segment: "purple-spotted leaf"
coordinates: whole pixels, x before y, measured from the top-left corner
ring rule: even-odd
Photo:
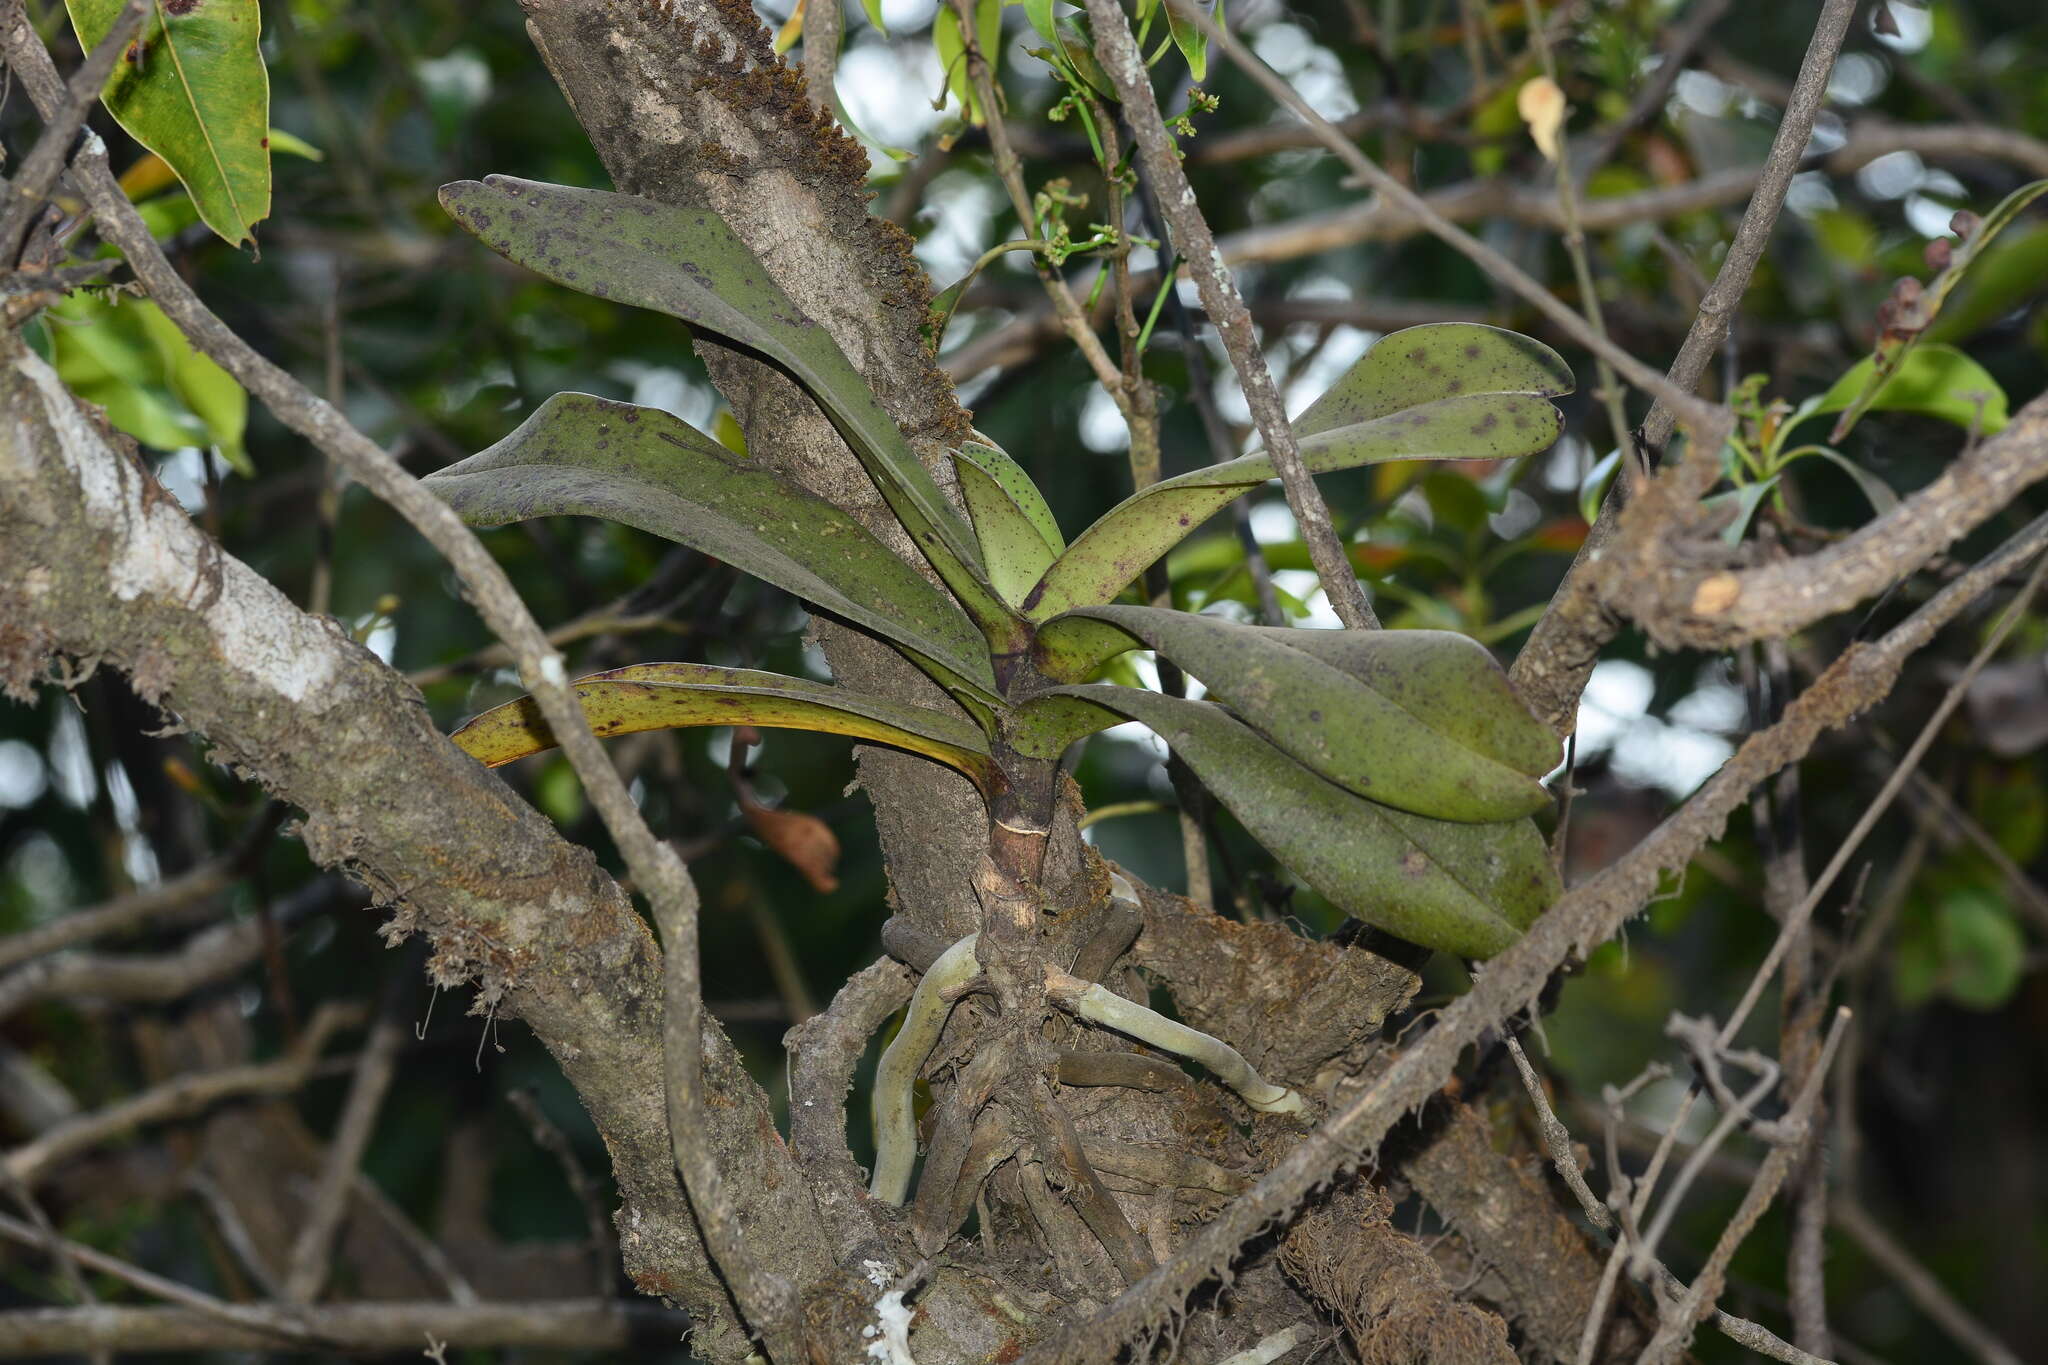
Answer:
[[[1217,705],[1107,684],[1061,686],[1044,695],[1087,702],[1142,722],[1164,739],[1255,838],[1338,909],[1413,942],[1481,959],[1506,949],[1549,906],[1561,889],[1546,846],[1534,824],[1526,819],[1482,824],[1436,820],[1391,808],[1359,796],[1309,770]]]
[[[1549,398],[1570,389],[1570,373],[1552,351],[1526,338],[1473,324],[1434,324],[1387,335],[1297,423],[1303,461],[1311,473],[1325,473],[1393,460],[1511,459],[1539,452],[1554,442],[1563,426]],[[1153,484],[1104,514],[1065,551],[1023,601],[1027,617],[1042,622],[1077,607],[1107,604],[1127,584],[1229,502],[1275,476],[1269,456],[1253,454]]]
[[[773,673],[689,663],[647,663],[613,670],[577,680],[573,689],[594,732],[601,738],[657,729],[718,725],[797,729],[831,733],[904,749],[958,769],[986,790],[993,771],[986,741],[974,725],[954,715],[812,681]],[[556,738],[531,697],[524,697],[478,715],[450,736],[457,745],[488,766],[495,767],[556,746]]]
[[[1439,631],[1326,631],[1245,626],[1221,618],[1138,606],[1110,606],[1078,610],[1073,616],[1113,627],[1178,664],[1269,741],[1321,776],[1383,804],[1442,820],[1492,823],[1534,814],[1551,800],[1537,778],[1556,765],[1556,737],[1518,700],[1500,667],[1485,649],[1462,635]]]
[[[1481,394],[1530,394],[1551,398],[1573,391],[1574,378],[1560,356],[1539,341],[1502,329],[1472,323],[1443,323],[1408,328],[1385,336],[1291,424],[1303,441],[1442,399]]]
[[[431,475],[425,482],[472,525],[491,526],[538,516],[571,514],[606,517],[699,549],[889,639],[937,669],[941,681],[967,690],[985,704],[998,700],[984,640],[953,601],[839,508],[730,450],[662,410],[565,392],[550,398],[510,435],[481,452]]]
[[[682,209],[629,195],[493,176],[481,181],[458,181],[442,187],[440,201],[455,221],[499,254],[555,282],[597,297],[661,312],[760,352],[789,371],[829,414],[919,548],[989,637],[1008,636],[1015,615],[987,586],[970,529],[950,504],[854,365],[824,328],[803,313],[726,223],[709,209]]]
[[[1007,603],[1020,601],[1063,548],[1056,525],[1036,488],[1007,455],[990,446],[969,442],[955,453],[955,466],[963,497],[971,516],[989,582]]]

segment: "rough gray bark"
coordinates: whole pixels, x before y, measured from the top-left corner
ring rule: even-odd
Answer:
[[[0,684],[21,697],[54,652],[94,658],[127,672],[136,691],[209,740],[215,755],[306,812],[298,833],[317,862],[349,871],[394,909],[386,935],[430,934],[433,977],[448,986],[479,982],[479,1005],[527,1020],[576,1086],[606,1143],[620,1183],[622,1253],[637,1284],[705,1312],[724,1303],[673,1172],[661,1081],[661,972],[658,949],[628,899],[590,855],[437,732],[416,690],[329,620],[304,614],[266,581],[207,539],[110,431],[71,396],[48,366],[10,334],[0,345]],[[707,1022],[703,1041],[721,1152],[734,1167],[795,1175],[759,1090],[721,1032]],[[801,1180],[752,1180],[739,1190],[743,1220],[800,1266],[818,1245],[817,1213]],[[726,1329],[707,1321],[711,1341]]]

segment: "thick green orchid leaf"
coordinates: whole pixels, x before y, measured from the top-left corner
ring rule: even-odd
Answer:
[[[1864,414],[1872,408],[1939,316],[1947,300],[1996,237],[2015,222],[2026,208],[2048,191],[2048,179],[2038,179],[2011,192],[1953,248],[1947,265],[1909,300],[1895,294],[1896,314],[1880,333],[1858,391],[1847,404],[1827,440],[1838,444]]]
[[[978,433],[976,439],[966,443],[956,454],[956,460],[970,460],[999,485],[1036,529],[1049,548],[1056,554],[1065,549],[1065,541],[1056,519],[1042,493],[1023,468],[1003,450]]]
[[[1094,702],[1052,691],[1031,696],[1006,714],[1004,741],[1021,756],[1051,761],[1060,759],[1074,741],[1124,722],[1129,718]]]
[[[1291,424],[1298,438],[1306,439],[1442,399],[1475,394],[1520,393],[1549,397],[1570,393],[1575,385],[1570,369],[1550,347],[1519,334],[1476,323],[1425,324],[1386,335]]]
[[[997,701],[987,649],[978,632],[953,601],[839,508],[733,452],[665,412],[574,392],[552,396],[508,437],[424,481],[471,525],[492,526],[544,515],[591,515],[618,521],[709,553],[898,644],[938,669],[940,681],[972,690],[983,703]]]
[[[1034,634],[1032,649],[1034,664],[1043,675],[1060,682],[1082,682],[1094,679],[1111,659],[1137,646],[1127,632],[1071,611],[1046,622]]]
[[[1561,762],[1560,742],[1553,731],[1533,715],[1491,653],[1480,643],[1456,632],[1422,630],[1255,629],[1285,638],[1289,646],[1309,653],[1385,697],[1451,742],[1486,756],[1532,779],[1547,774]]]
[[[690,663],[663,662],[630,666],[581,678],[573,686],[591,729],[601,738],[657,729],[718,725],[798,729],[843,735],[908,750],[960,770],[986,791],[994,770],[985,739],[973,724],[957,716],[804,679],[766,672]],[[556,738],[531,697],[523,697],[479,715],[450,735],[455,743],[487,766],[495,767],[557,746]]]
[[[1324,779],[1281,751],[1218,705],[1103,684],[1063,686],[1048,693],[1087,701],[1143,722],[1161,736],[1248,830],[1298,876],[1343,911],[1412,942],[1470,957],[1487,958],[1509,946],[1562,890],[1541,834],[1530,820],[1480,824],[1435,820],[1383,806]]]
[[[1102,605],[1230,501],[1275,476],[1270,457],[1254,454],[1153,484],[1112,509],[1085,531],[1052,566],[1024,602],[1027,616],[1042,622],[1076,607]],[[1304,462],[1312,474],[1395,460],[1513,459],[1548,448],[1562,431],[1561,417],[1545,397],[1529,394],[1476,394],[1448,398],[1313,436],[1300,444]]]
[[[1304,766],[1339,785],[1386,805],[1443,820],[1492,823],[1530,815],[1550,804],[1550,797],[1536,778],[1556,765],[1557,739],[1514,695],[1502,671],[1483,647],[1456,633],[1433,631],[1321,631],[1244,626],[1217,617],[1138,606],[1109,606],[1081,610],[1074,614],[1117,627],[1200,679],[1212,696]]]
[[[442,187],[440,201],[455,221],[501,255],[555,282],[598,297],[667,314],[755,350],[789,370],[828,412],[911,537],[986,632],[999,635],[1012,614],[985,585],[971,534],[854,366],[825,329],[803,314],[723,220],[707,209],[682,209],[629,195],[492,176],[481,182],[463,180]]]
[[[1038,493],[1018,467],[999,451],[970,443],[955,453],[955,467],[979,542],[984,565],[992,587],[1009,603],[1021,600],[1056,557],[1059,548],[1056,525],[1049,542],[1042,519],[1034,516],[1016,494],[1023,493],[1027,502]],[[1036,498],[1038,510],[1044,509],[1042,498]]]
[[[122,128],[169,166],[185,186],[202,220],[231,246],[253,239],[253,225],[269,215],[271,196],[268,77],[260,47],[259,0],[207,0],[207,4],[159,2],[145,20],[135,44],[116,66],[101,97]],[[114,25],[127,0],[65,0],[82,47],[89,52]]]
[[[1546,449],[1563,430],[1560,416],[1548,398],[1571,390],[1572,375],[1555,352],[1525,337],[1477,324],[1431,324],[1387,334],[1295,424],[1305,465],[1316,475],[1390,460],[1508,459]],[[1069,547],[1025,600],[1026,614],[1042,622],[1073,608],[1108,603],[1128,583],[1229,501],[1275,476],[1269,456],[1254,454],[1153,484],[1104,515]]]

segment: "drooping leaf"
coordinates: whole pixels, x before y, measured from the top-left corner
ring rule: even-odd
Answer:
[[[232,376],[192,346],[180,328],[152,301],[129,298],[106,299],[89,291],[78,291],[49,311],[52,364],[74,392],[106,409],[110,421],[146,446],[169,451],[186,446],[215,447],[240,474],[254,473],[244,443],[248,406],[247,393]]]
[[[699,549],[881,635],[943,670],[943,677],[994,702],[993,675],[981,636],[953,602],[839,508],[735,453],[664,411],[581,394],[555,394],[503,441],[424,480],[472,525],[498,525],[535,516],[569,514],[606,517]]]
[[[1416,943],[1472,957],[1489,957],[1505,948],[1552,902],[1561,889],[1542,837],[1530,820],[1477,824],[1433,820],[1377,804],[1316,775],[1215,704],[1093,683],[1057,688],[1051,693],[1087,701],[1145,723],[1165,740],[1258,841],[1342,911]]]
[[[1897,507],[1900,501],[1897,494],[1878,476],[1858,465],[1841,453],[1830,448],[1816,446],[1793,452],[1787,459],[1811,456],[1821,458],[1844,472],[1854,481],[1876,514],[1882,515]]]
[[[179,4],[158,1],[103,91],[103,101],[125,131],[170,166],[189,191],[204,222],[233,246],[253,238],[253,225],[270,214],[269,82],[259,46],[260,13],[258,0],[220,0]],[[65,0],[80,43],[89,51],[111,29],[126,0]]]
[[[1863,410],[1907,411],[1932,416],[1984,435],[1996,434],[2010,422],[2008,399],[2001,386],[1978,362],[1951,345],[1927,344],[1913,348],[1897,361],[1888,380],[1873,389],[1872,383],[1879,361],[1868,355],[1844,374],[1826,393],[1797,409],[1787,424],[1794,425],[1808,417],[1845,411],[1860,402]]]
[[[1539,811],[1551,800],[1537,778],[1557,764],[1556,736],[1518,699],[1491,654],[1465,636],[1439,631],[1336,631],[1271,628],[1237,624],[1221,618],[1138,606],[1108,606],[1077,611],[1074,615],[1114,626],[1181,666],[1269,741],[1324,778],[1381,803],[1439,819],[1472,822],[1509,820]]]
[[[2041,195],[2048,192],[2048,179],[2041,179],[2012,191],[1953,248],[1948,264],[1909,301],[1902,304],[1880,335],[1870,358],[1871,369],[1828,436],[1830,442],[1839,443],[1895,375],[1942,312],[1944,304],[1993,240]]]
[[[1170,3],[1165,12],[1172,39],[1187,63],[1191,80],[1198,85],[1205,80],[1207,65],[1207,35],[1185,19],[1183,19]]]
[[[1084,15],[1056,20],[1054,39],[1057,45],[1056,55],[1064,65],[1064,71],[1076,77],[1102,99],[1113,105],[1121,101],[1115,85],[1095,56],[1091,25]]]
[[[985,787],[993,771],[986,741],[973,724],[949,714],[804,679],[766,672],[687,663],[648,663],[607,671],[578,680],[573,687],[594,732],[602,738],[657,729],[716,725],[800,729],[836,734],[904,749],[958,769]],[[522,697],[476,716],[449,736],[458,746],[491,768],[555,747],[556,738],[531,697]]]
[[[1057,36],[1054,15],[1054,0],[1021,0],[1029,24],[1037,34],[1048,41],[1056,41]]]
[[[935,54],[946,74],[947,88],[958,102],[966,121],[976,127],[986,123],[986,116],[973,80],[959,16],[951,4],[941,3],[934,19],[932,35]],[[1001,49],[1000,16],[1003,0],[976,0],[974,19],[977,52],[993,79],[999,68]]]
[[[1271,460],[1266,455],[1250,455],[1153,484],[1106,513],[1070,545],[1025,600],[1026,615],[1042,622],[1074,607],[1104,604],[1162,555],[1233,499],[1275,476]],[[1508,459],[1547,449],[1561,431],[1561,417],[1545,396],[1529,393],[1476,393],[1443,398],[1395,413],[1321,431],[1301,441],[1301,455],[1310,473],[1324,473],[1395,459]]]
[[[441,188],[441,203],[458,223],[504,257],[556,282],[595,296],[668,314],[762,353],[789,370],[831,416],[916,544],[986,632],[998,632],[1011,614],[984,583],[970,528],[945,500],[908,442],[829,333],[801,311],[724,221],[708,209],[682,209],[634,196],[493,176],[481,182],[461,180]]]

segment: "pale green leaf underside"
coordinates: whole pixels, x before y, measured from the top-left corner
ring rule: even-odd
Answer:
[[[573,686],[592,731],[602,738],[657,729],[713,725],[746,725],[819,731],[899,747],[961,770],[986,789],[993,771],[985,739],[974,725],[958,717],[809,680],[772,673],[699,664],[663,662],[636,665],[586,677]],[[556,738],[531,697],[523,697],[479,715],[450,735],[455,744],[492,768],[556,746]]]
[[[1469,638],[1445,631],[1326,631],[1245,626],[1215,617],[1136,606],[1107,606],[1074,613],[1121,630],[1202,680],[1210,695],[1306,767],[1355,793],[1404,810],[1445,820],[1489,823],[1527,816],[1549,805],[1550,796],[1536,779],[1556,765],[1556,738],[1518,701],[1493,657]]]
[[[986,448],[967,447],[956,453],[955,466],[962,496],[969,510],[990,584],[1007,603],[1019,602],[1054,560],[1057,548],[1048,542],[1040,525],[1010,491],[1015,482],[1001,479],[1002,467],[990,460]],[[1008,467],[1021,479],[1022,472],[1012,465]]]
[[[491,526],[538,516],[576,514],[618,521],[704,551],[903,646],[992,703],[994,679],[985,643],[953,601],[836,506],[734,453],[666,412],[582,394],[555,394],[504,440],[429,477],[425,482],[472,525]]]
[[[1471,957],[1487,958],[1505,949],[1553,901],[1561,888],[1541,835],[1529,820],[1481,824],[1435,820],[1380,805],[1321,778],[1216,705],[1105,684],[1059,687],[1047,695],[1096,706],[1145,723],[1165,740],[1258,841],[1338,909],[1413,942]],[[1076,722],[1089,717],[1084,708],[1067,712]]]
[[[271,194],[268,76],[259,47],[260,19],[258,0],[207,0],[178,15],[159,2],[143,25],[138,45],[117,64],[102,97],[121,127],[170,167],[185,186],[203,221],[231,245],[253,238],[253,225],[269,215]],[[89,51],[111,29],[126,0],[65,0],[82,46]]]
[[[972,462],[1000,486],[1034,527],[1055,555],[1065,549],[1065,541],[1054,516],[1042,493],[1023,468],[1002,449],[984,440],[979,439],[964,443],[955,459]]]

